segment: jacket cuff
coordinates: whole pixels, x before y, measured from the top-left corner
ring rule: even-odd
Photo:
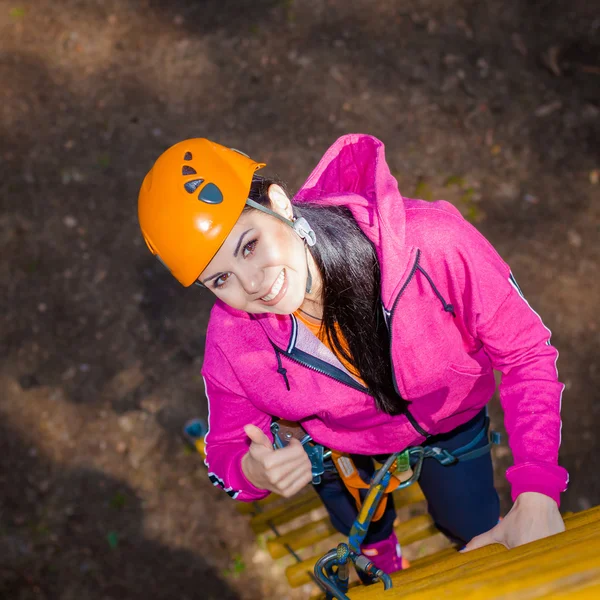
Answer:
[[[550,465],[535,463],[524,463],[510,468],[506,471],[507,479],[511,485],[511,492],[513,503],[521,493],[528,492],[537,492],[548,496],[554,500],[560,508],[560,494],[566,490],[568,482],[568,472],[563,468],[557,465]]]
[[[245,502],[250,502],[260,500],[268,496],[271,493],[267,490],[258,488],[251,483],[246,476],[242,468],[242,460],[247,451],[246,449],[237,456],[233,458],[227,480],[239,482],[239,486],[242,491],[236,499]]]

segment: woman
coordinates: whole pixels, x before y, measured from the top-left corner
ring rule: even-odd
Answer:
[[[289,497],[311,481],[311,464],[296,439],[283,449],[273,449],[270,425],[274,416],[299,423],[320,444],[352,455],[366,477],[373,466],[366,457],[397,452],[418,444],[457,454],[466,447],[484,449],[480,456],[446,465],[432,458],[425,459],[420,482],[436,525],[466,550],[496,542],[512,547],[565,530],[558,508],[560,493],[566,489],[567,472],[557,464],[562,386],[557,380],[556,351],[550,344],[550,333],[525,301],[509,269],[487,241],[449,203],[403,199],[385,161],[383,143],[369,135],[344,135],[329,149],[291,202],[281,185],[254,174],[263,166],[237,151],[202,139],[186,140],[165,151],[145,178],[139,197],[139,222],[149,248],[185,287],[198,282],[217,297],[208,328],[203,372],[210,411],[206,458],[211,480],[234,498],[249,502],[273,492]],[[500,391],[514,464],[506,473],[512,488],[513,508],[500,523],[490,455],[484,451],[485,406],[495,391],[494,368],[502,373]],[[361,550],[387,573],[401,568],[399,547],[392,528],[395,511],[390,502],[383,517],[371,527]],[[346,535],[357,512],[351,496],[333,473],[316,486],[336,527]]]

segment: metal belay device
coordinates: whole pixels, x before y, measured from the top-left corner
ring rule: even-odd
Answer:
[[[360,546],[365,537],[376,510],[396,470],[406,470],[412,464],[413,472],[409,479],[399,483],[395,489],[403,489],[413,484],[419,479],[425,452],[423,447],[414,447],[401,452],[390,455],[381,468],[374,473],[369,488],[358,515],[350,531],[348,543],[341,543],[318,560],[315,565],[314,572],[315,577],[320,586],[325,590],[327,599],[349,600],[347,595],[349,576],[349,563],[353,563],[357,571],[364,574],[373,582],[382,581],[386,590],[392,587],[391,577],[376,566],[365,556],[360,553]]]

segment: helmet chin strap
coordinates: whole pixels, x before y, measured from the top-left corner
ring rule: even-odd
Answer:
[[[248,198],[245,203],[253,208],[278,219],[292,228],[300,238],[304,240],[307,254],[308,252],[307,246],[313,247],[316,242],[316,236],[314,231],[308,222],[304,217],[300,217],[289,220],[278,213]],[[312,275],[308,266],[308,254],[307,256],[307,274],[306,293],[310,293],[312,289]]]
[[[308,263],[308,248],[305,246],[307,257],[306,255],[307,263],[307,279],[306,286],[305,290],[307,294],[311,293],[312,289],[312,283],[313,281],[311,272]]]

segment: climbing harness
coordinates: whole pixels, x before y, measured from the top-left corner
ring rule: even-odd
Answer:
[[[296,423],[282,420],[274,421],[271,425],[274,448],[283,448],[294,438],[298,439],[309,457],[314,484],[319,484],[324,472],[337,470],[356,502],[359,512],[351,528],[347,543],[340,543],[317,560],[313,573],[309,573],[311,579],[326,591],[326,600],[348,600],[349,567],[352,563],[358,573],[364,574],[366,580],[372,583],[382,582],[385,591],[393,586],[391,577],[373,564],[371,560],[360,552],[360,547],[366,536],[371,522],[380,517],[388,496],[392,491],[407,488],[418,481],[425,458],[432,458],[446,466],[477,458],[490,451],[492,445],[500,443],[500,434],[489,430],[489,419],[486,415],[482,428],[470,442],[451,452],[436,446],[418,446],[390,455],[374,473],[368,486],[360,477],[350,455],[329,450],[318,444]],[[203,455],[204,451],[203,438],[207,431],[206,423],[201,419],[193,419],[184,426],[184,435]],[[285,550],[299,563],[303,561],[288,543],[284,543]],[[276,525],[268,520],[267,525],[277,537],[282,537]],[[369,490],[361,502],[359,493],[360,488]],[[480,448],[475,447],[487,436],[489,442]],[[406,478],[410,468],[413,472]]]
[[[352,526],[347,544],[341,543],[318,560],[314,569],[316,579],[325,591],[327,599],[349,600],[345,593],[348,589],[348,563],[352,561],[357,571],[364,573],[372,583],[383,582],[385,591],[393,586],[388,574],[376,568],[370,560],[360,553],[360,546],[365,538],[371,522],[381,517],[390,492],[396,489],[404,489],[419,480],[424,459],[433,458],[445,466],[450,466],[460,462],[471,460],[483,455],[491,450],[492,445],[500,443],[500,434],[489,430],[489,419],[486,415],[482,428],[470,442],[451,452],[436,446],[417,446],[389,456],[381,468],[375,471],[369,486],[361,479],[350,457],[341,453],[333,452],[332,457],[345,484],[357,503],[359,513]],[[409,464],[413,471],[412,475],[403,482],[394,474],[408,470]],[[359,490],[368,487],[368,491],[364,501],[360,504]],[[488,443],[480,448],[474,448],[488,435]]]
[[[348,589],[348,561],[352,562],[358,572],[363,572],[371,582],[383,581],[385,591],[392,587],[392,581],[388,574],[378,568],[365,556],[360,553],[360,546],[366,536],[370,524],[380,504],[383,494],[388,493],[388,486],[393,477],[395,481],[393,489],[404,489],[417,481],[420,475],[423,461],[425,454],[422,447],[414,447],[399,453],[392,454],[385,462],[381,468],[374,473],[366,496],[350,531],[348,543],[341,543],[334,549],[325,554],[316,564],[314,569],[315,577],[326,592],[327,600],[334,598],[342,600],[349,600],[345,593]],[[413,467],[413,473],[407,480],[401,481],[393,475],[400,462],[401,468],[406,466],[407,458]],[[334,572],[333,566],[338,566]]]
[[[370,484],[365,482],[360,475],[350,454],[331,451],[331,457],[339,475],[348,491],[350,492],[354,499],[356,504],[357,510],[361,510],[363,503],[360,496],[360,490],[369,490]],[[405,478],[403,474],[409,474],[410,466],[410,462],[409,449],[397,455],[395,469],[382,493],[382,497],[372,517],[371,521],[378,521],[383,515],[387,502],[388,495],[397,489],[401,489],[400,485]]]

